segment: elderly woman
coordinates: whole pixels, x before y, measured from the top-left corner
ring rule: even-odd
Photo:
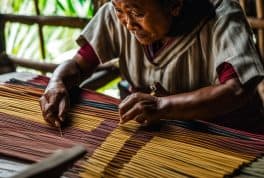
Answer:
[[[129,83],[134,93],[126,97],[119,106],[120,110],[120,120],[122,124],[134,119],[143,124],[151,124],[161,119],[180,120],[190,120],[194,119],[209,120],[232,126],[237,122],[246,125],[262,122],[259,110],[260,106],[256,92],[256,86],[263,76],[263,68],[252,38],[252,33],[238,2],[234,0],[114,0],[104,5],[83,31],[77,41],[81,48],[72,60],[62,64],[56,69],[44,94],[40,100],[44,118],[49,123],[55,126],[60,126],[69,107],[68,90],[77,85],[85,78],[91,75],[99,62],[103,63],[117,57],[120,59],[120,72]],[[150,86],[155,86],[155,95],[150,94]]]

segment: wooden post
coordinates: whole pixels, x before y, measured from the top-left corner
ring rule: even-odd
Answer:
[[[245,13],[246,13],[246,9],[245,8],[246,4],[245,0],[239,0],[241,6]]]
[[[44,39],[43,29],[41,24],[38,24],[38,28],[40,41],[41,53],[43,62],[45,60],[46,56],[45,48]],[[37,15],[40,16],[40,11],[38,5],[38,0],[34,0],[35,7]]]
[[[258,32],[258,44],[260,52],[262,57],[264,58],[264,29],[259,29]],[[264,4],[263,0],[256,0],[256,6],[257,18],[262,19],[264,19]]]
[[[5,34],[5,22],[6,21],[2,20],[1,14],[0,17],[0,74],[12,72],[16,71],[15,70],[15,66],[12,61],[9,60],[6,53],[6,49]]]
[[[0,20],[0,53],[1,55],[4,51],[5,53],[6,48],[5,39],[5,25],[4,21]],[[0,18],[1,20],[1,16]]]

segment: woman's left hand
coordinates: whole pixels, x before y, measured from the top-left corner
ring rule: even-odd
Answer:
[[[140,92],[136,93],[135,93],[128,96],[121,102],[119,106],[120,118],[120,123],[123,124],[133,119],[134,119],[138,122],[146,125],[150,125],[158,122],[162,113],[161,102],[161,98],[159,97],[153,96],[149,94],[139,93]]]

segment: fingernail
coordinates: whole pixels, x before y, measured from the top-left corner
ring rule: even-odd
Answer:
[[[124,124],[125,122],[125,118],[123,116],[120,120],[120,124]]]
[[[62,123],[64,121],[64,117],[59,117],[59,119]]]
[[[123,120],[120,119],[119,124],[123,124]]]
[[[61,125],[59,121],[56,120],[55,122],[55,126],[57,127],[61,127],[59,126]]]
[[[46,114],[46,117],[49,118],[52,116],[52,112],[51,114],[50,112]]]

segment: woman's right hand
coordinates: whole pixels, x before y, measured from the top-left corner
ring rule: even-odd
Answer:
[[[42,112],[42,113],[44,120],[53,126],[58,127],[60,127],[62,122],[64,121],[66,113],[70,107],[69,96],[68,92],[63,82],[54,81],[50,81],[44,93],[40,99],[40,105]]]

